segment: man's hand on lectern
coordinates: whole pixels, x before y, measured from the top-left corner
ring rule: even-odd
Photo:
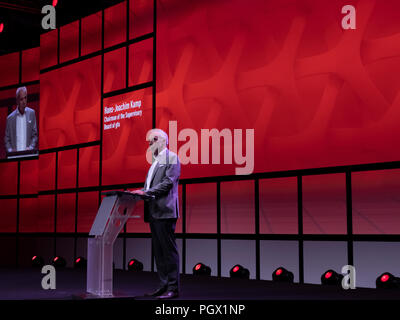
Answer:
[[[139,189],[135,190],[129,190],[130,193],[135,194],[141,195],[145,195],[145,192],[143,190]]]

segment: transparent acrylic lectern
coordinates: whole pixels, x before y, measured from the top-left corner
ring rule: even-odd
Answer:
[[[122,191],[112,191],[102,193],[105,197],[102,201],[90,231],[89,236],[95,236],[88,239],[87,281],[87,293],[102,297],[111,297],[113,294],[113,245],[119,233],[129,218],[139,218],[141,217],[132,215],[137,202],[141,200],[145,200],[152,197],[136,195],[131,193]]]

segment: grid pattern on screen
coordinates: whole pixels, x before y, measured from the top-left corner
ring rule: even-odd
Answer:
[[[87,235],[101,199],[101,191],[140,187],[143,183],[143,176],[136,177],[128,183],[119,180],[103,182],[104,139],[102,127],[104,100],[146,91],[151,101],[147,127],[154,127],[156,122],[156,27],[157,7],[153,4],[146,10],[135,11],[134,1],[125,1],[120,4],[43,35],[40,51],[40,79],[51,73],[79,63],[94,61],[99,62],[100,87],[96,134],[91,135],[89,129],[81,128],[85,141],[70,139],[71,143],[64,145],[58,141],[49,140],[41,149],[39,158],[0,162],[0,180],[9,182],[0,186],[0,200],[7,216],[0,232],[9,236],[25,234],[32,236],[69,237],[76,242]],[[240,240],[253,242],[255,247],[255,278],[260,278],[260,242],[267,240],[292,240],[298,243],[299,281],[304,282],[304,263],[303,242],[315,240],[322,241],[344,241],[347,245],[347,259],[349,264],[353,264],[353,242],[359,240],[400,241],[400,230],[389,223],[396,215],[399,184],[394,177],[398,175],[400,164],[396,162],[365,165],[359,165],[266,173],[257,173],[246,177],[228,176],[182,179],[180,188],[181,224],[177,228],[177,237],[181,239],[183,262],[186,256],[186,241],[197,239],[215,239],[217,258],[217,275],[221,275],[223,240]],[[39,74],[31,65],[39,65],[37,48],[10,55],[10,71],[13,76],[2,84],[0,90],[10,90],[22,85],[39,84]],[[135,226],[130,223],[121,236],[124,249],[128,238],[150,238],[148,228],[143,223]],[[375,215],[369,210],[371,203],[379,210],[384,210],[384,215]],[[134,28],[133,16],[139,21],[151,21],[150,26],[145,23]],[[111,23],[112,17],[123,14],[124,18],[117,24]],[[126,265],[125,248],[123,252],[123,265]],[[148,14],[150,9],[151,19],[140,16]],[[122,36],[113,38],[113,31]],[[147,71],[138,75],[136,69]],[[384,209],[378,205],[384,203],[388,204]],[[182,263],[183,272],[189,271]],[[242,203],[239,209],[234,201]],[[325,188],[317,188],[322,182]],[[56,240],[53,250],[57,252]],[[239,201],[242,195],[246,201]],[[135,55],[142,57],[136,61]]]

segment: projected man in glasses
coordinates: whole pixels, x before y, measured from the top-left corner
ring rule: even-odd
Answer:
[[[180,163],[177,155],[173,152],[167,149],[168,141],[168,137],[166,133],[159,129],[154,129],[148,132],[147,139],[149,142],[149,148],[153,157],[153,161],[146,178],[144,188],[140,190],[130,191],[137,194],[155,196],[155,199],[145,202],[145,210],[144,215],[145,221],[150,223],[150,228],[152,236],[152,243],[158,274],[160,281],[159,287],[153,292],[145,294],[149,296],[155,296],[161,299],[170,299],[179,296],[179,256],[174,234],[177,220],[179,216],[178,184],[180,175]]]
[[[19,87],[16,92],[16,101],[17,107],[7,118],[5,137],[4,140],[7,153],[29,150],[36,150],[38,138],[35,111],[27,106],[27,91],[26,87]]]

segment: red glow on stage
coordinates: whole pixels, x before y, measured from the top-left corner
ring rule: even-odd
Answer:
[[[0,33],[2,33],[4,28],[4,24],[2,22],[0,25]]]
[[[389,275],[386,274],[381,277],[381,282],[385,282],[389,280]]]
[[[129,265],[132,266],[133,265],[135,261],[133,260],[131,261],[130,261]]]
[[[328,272],[325,274],[325,278],[328,279],[332,276],[332,272]]]
[[[55,257],[53,261],[56,262],[59,258],[60,257]]]
[[[236,265],[233,269],[233,272],[237,272],[239,269],[238,265],[237,267]]]
[[[38,257],[36,256],[34,256],[33,255],[32,260],[34,260]]]
[[[53,7],[57,7],[56,6],[58,2],[58,0],[53,0],[52,5]]]
[[[78,258],[77,260],[76,258],[76,263],[78,263],[81,259],[82,258]]]
[[[276,271],[276,275],[278,275],[282,274],[282,269],[279,269]]]
[[[201,264],[197,264],[195,267],[195,269],[196,271],[200,269],[201,268]]]

